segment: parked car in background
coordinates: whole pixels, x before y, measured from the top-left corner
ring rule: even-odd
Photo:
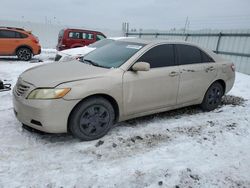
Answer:
[[[21,60],[27,61],[31,59],[33,55],[37,55],[41,53],[41,46],[40,46],[38,38],[31,33],[30,31],[27,31],[21,28],[7,27],[0,27],[0,56],[16,56]]]
[[[133,38],[131,37],[110,37],[112,38],[108,38],[100,40],[87,46],[75,48],[59,51],[57,53],[55,57],[55,61],[62,62],[67,61],[74,60],[80,57],[85,55],[90,52],[98,48],[102,47],[115,41],[118,40],[129,38]]]
[[[185,42],[168,41],[164,40],[150,41],[146,41],[138,39],[127,39],[125,40],[119,40],[97,49],[83,57],[81,61],[56,63],[45,65],[28,70],[21,74],[13,91],[13,97],[14,111],[19,121],[31,127],[45,132],[56,133],[71,132],[75,137],[85,140],[90,140],[97,139],[105,135],[113,126],[116,122],[191,105],[195,105],[200,104],[204,111],[211,111],[218,107],[221,101],[223,95],[227,93],[233,86],[235,78],[235,71],[234,64],[222,58],[213,52]]]
[[[59,32],[58,39],[58,43],[56,47],[57,50],[59,51],[67,49],[81,47],[86,46],[95,42],[102,39],[106,38],[106,36],[102,33],[98,31],[85,30],[81,29],[63,29]]]

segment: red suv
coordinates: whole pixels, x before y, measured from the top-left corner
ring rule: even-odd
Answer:
[[[82,47],[93,43],[106,37],[103,33],[96,31],[87,30],[77,29],[64,29],[59,32],[58,39],[57,50],[59,51],[71,48]]]

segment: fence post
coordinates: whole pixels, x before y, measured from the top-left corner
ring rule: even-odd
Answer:
[[[186,34],[185,41],[189,40],[188,39],[189,34]]]
[[[218,38],[215,52],[218,53],[219,52],[219,48],[220,42],[222,35],[222,33],[220,31]]]

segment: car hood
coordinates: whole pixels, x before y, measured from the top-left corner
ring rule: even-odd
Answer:
[[[27,70],[20,75],[20,78],[24,81],[29,83],[36,87],[55,87],[60,84],[74,81],[79,80],[90,79],[95,78],[102,77],[107,73],[111,71],[111,69],[108,69],[94,66],[84,63],[77,61],[68,61],[70,62],[55,63],[51,63],[44,65],[34,67]]]
[[[85,46],[83,47],[74,48],[65,50],[59,52],[60,55],[67,55],[71,56],[84,55],[96,49],[91,47]]]

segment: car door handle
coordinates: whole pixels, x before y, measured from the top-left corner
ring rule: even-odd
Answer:
[[[174,71],[170,73],[169,76],[174,77],[174,76],[178,76],[179,74],[180,73]]]
[[[183,71],[188,72],[195,72],[195,70],[191,69],[183,69]]]
[[[209,67],[205,69],[207,73],[209,71],[214,71],[216,69],[212,66],[210,67]]]

